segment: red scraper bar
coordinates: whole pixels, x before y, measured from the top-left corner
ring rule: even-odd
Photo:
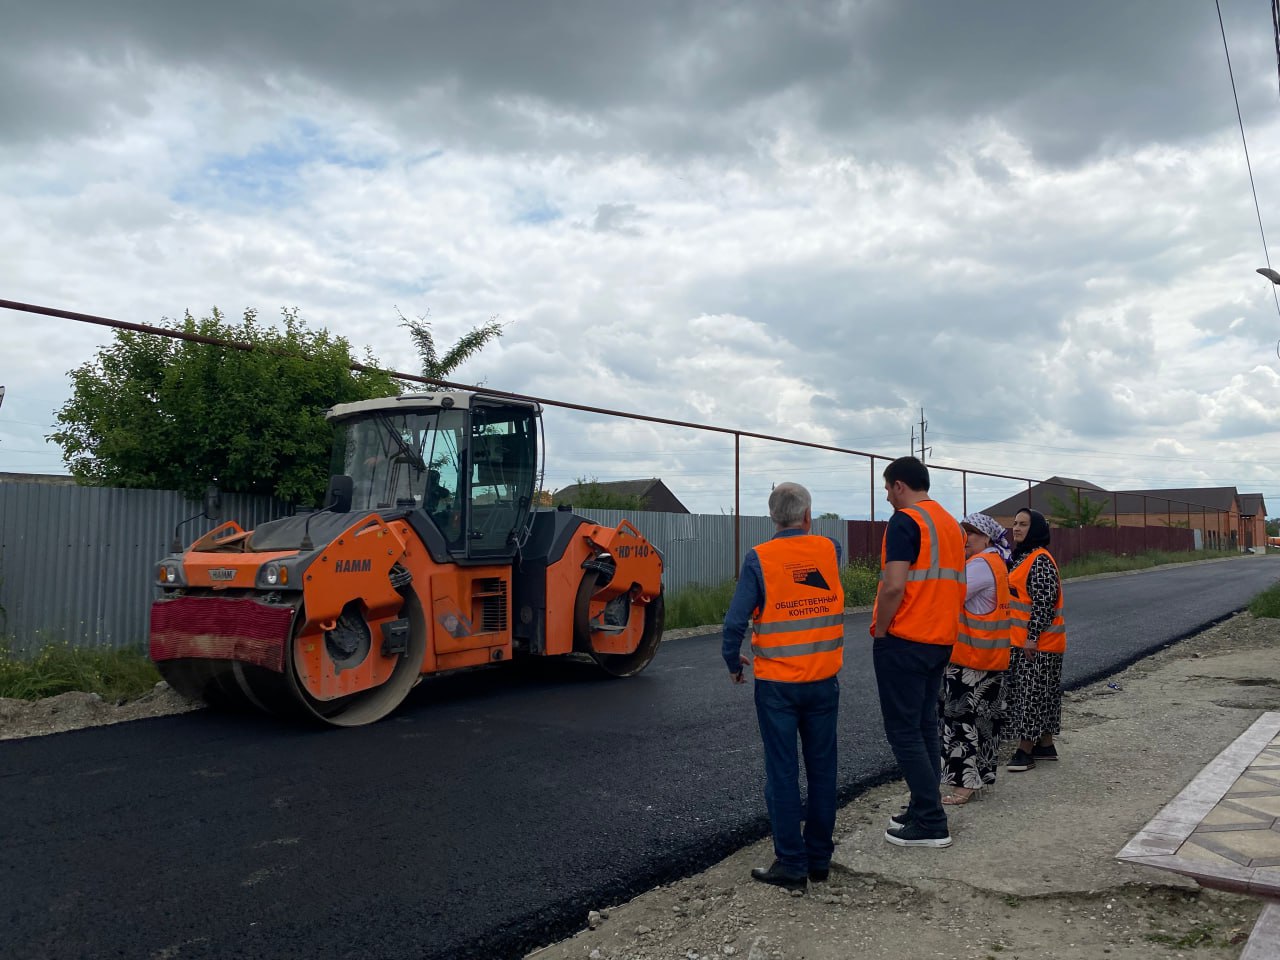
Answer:
[[[181,597],[152,603],[150,622],[150,657],[155,662],[185,658],[232,660],[254,664],[276,672],[283,672],[284,652],[290,634],[294,611],[292,607],[265,604],[251,599],[228,599],[213,597]]]

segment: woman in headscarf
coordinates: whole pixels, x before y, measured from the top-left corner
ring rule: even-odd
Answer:
[[[941,784],[952,786],[952,792],[941,801],[947,805],[962,805],[980,796],[979,791],[995,782],[999,748],[998,723],[1002,710],[1003,677],[1010,659],[1009,605],[1010,601],[1006,563],[1011,553],[1007,532],[998,522],[983,513],[967,515],[960,524],[966,535],[966,598],[960,617],[959,633],[940,690],[939,720],[942,757]]]
[[[1019,743],[1006,769],[1017,772],[1033,769],[1038,761],[1056,761],[1058,757],[1053,737],[1060,732],[1062,662],[1066,647],[1061,581],[1057,567],[1047,548],[1050,541],[1050,527],[1040,512],[1025,508],[1017,512],[1012,527],[1014,549],[1010,564],[1011,641],[1014,647],[1007,678],[1008,719],[1005,736]]]

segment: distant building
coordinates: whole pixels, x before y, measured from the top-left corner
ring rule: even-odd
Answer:
[[[1109,492],[1094,484],[1084,480],[1056,476],[1033,485],[1027,490],[994,504],[983,511],[1006,527],[1010,526],[1014,516],[1019,510],[1028,508],[1038,511],[1048,517],[1060,511],[1055,500],[1070,508],[1075,504],[1075,495],[1078,490],[1081,501],[1105,507],[1103,518],[1110,512],[1111,496]]]
[[[1100,507],[1096,522],[1100,525],[1118,525],[1124,527],[1160,526],[1179,527],[1202,531],[1204,546],[1215,548],[1250,547],[1265,543],[1265,505],[1261,494],[1239,494],[1234,486],[1167,489],[1107,490],[1087,481],[1063,477],[1053,477],[989,507],[984,511],[1008,527],[1017,511],[1029,507],[1042,513],[1050,519],[1064,507],[1071,512],[1078,502]]]
[[[1264,497],[1259,493],[1241,493],[1239,497],[1241,518],[1244,535],[1243,544],[1247,549],[1268,544],[1266,529],[1266,509]]]
[[[604,482],[598,481],[569,485],[555,492],[552,498],[555,504],[577,505],[575,499],[584,496],[584,488],[618,496],[639,496],[643,511],[686,514],[690,512],[659,478]]]

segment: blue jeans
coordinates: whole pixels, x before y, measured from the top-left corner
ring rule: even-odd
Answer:
[[[776,861],[799,876],[811,869],[828,868],[834,848],[833,835],[836,813],[838,677],[809,682],[791,683],[755,679],[754,690],[758,721],[763,742],[766,775],[765,796],[772,829]],[[803,752],[808,789],[807,810],[802,810],[799,782],[797,737]]]
[[[937,704],[942,678],[951,654],[951,646],[913,642],[890,635],[873,641],[873,660],[886,737],[910,791],[909,815],[922,829],[931,833],[947,834],[948,828],[940,791],[941,764]]]

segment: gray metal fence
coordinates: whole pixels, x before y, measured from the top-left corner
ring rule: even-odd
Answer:
[[[64,484],[0,482],[0,634],[11,639],[17,652],[57,643],[123,648],[145,644],[156,562],[168,553],[176,524],[202,511],[202,505],[171,491],[83,487]],[[288,506],[271,498],[222,494],[223,516],[250,526],[287,514]],[[202,518],[184,525],[181,535],[184,545],[215,525]]]
[[[10,638],[17,653],[58,642],[126,648],[145,644],[156,562],[168,553],[176,524],[201,512],[202,506],[175,492],[0,481],[0,636]],[[697,585],[716,585],[735,576],[734,517],[725,515],[688,515],[608,510],[580,510],[581,514],[610,527],[628,518],[665,556],[664,586],[668,594]],[[289,513],[287,505],[272,498],[222,494],[222,515],[248,528]],[[773,535],[773,524],[765,517],[742,517],[740,547],[743,552]],[[848,557],[847,524],[837,519],[814,522],[814,529],[837,540]],[[183,526],[180,538],[185,545],[214,526],[202,517]]]
[[[603,525],[614,526],[626,518],[663,553],[664,559],[664,590],[669,594],[691,587],[717,585],[736,576],[734,549],[734,516],[728,515],[674,514],[574,508],[576,512]],[[741,521],[740,548],[743,552],[769,539],[775,531],[772,521],[765,517],[742,516]],[[840,543],[843,557],[849,557],[848,524],[845,520],[813,520],[813,532],[828,536]]]

